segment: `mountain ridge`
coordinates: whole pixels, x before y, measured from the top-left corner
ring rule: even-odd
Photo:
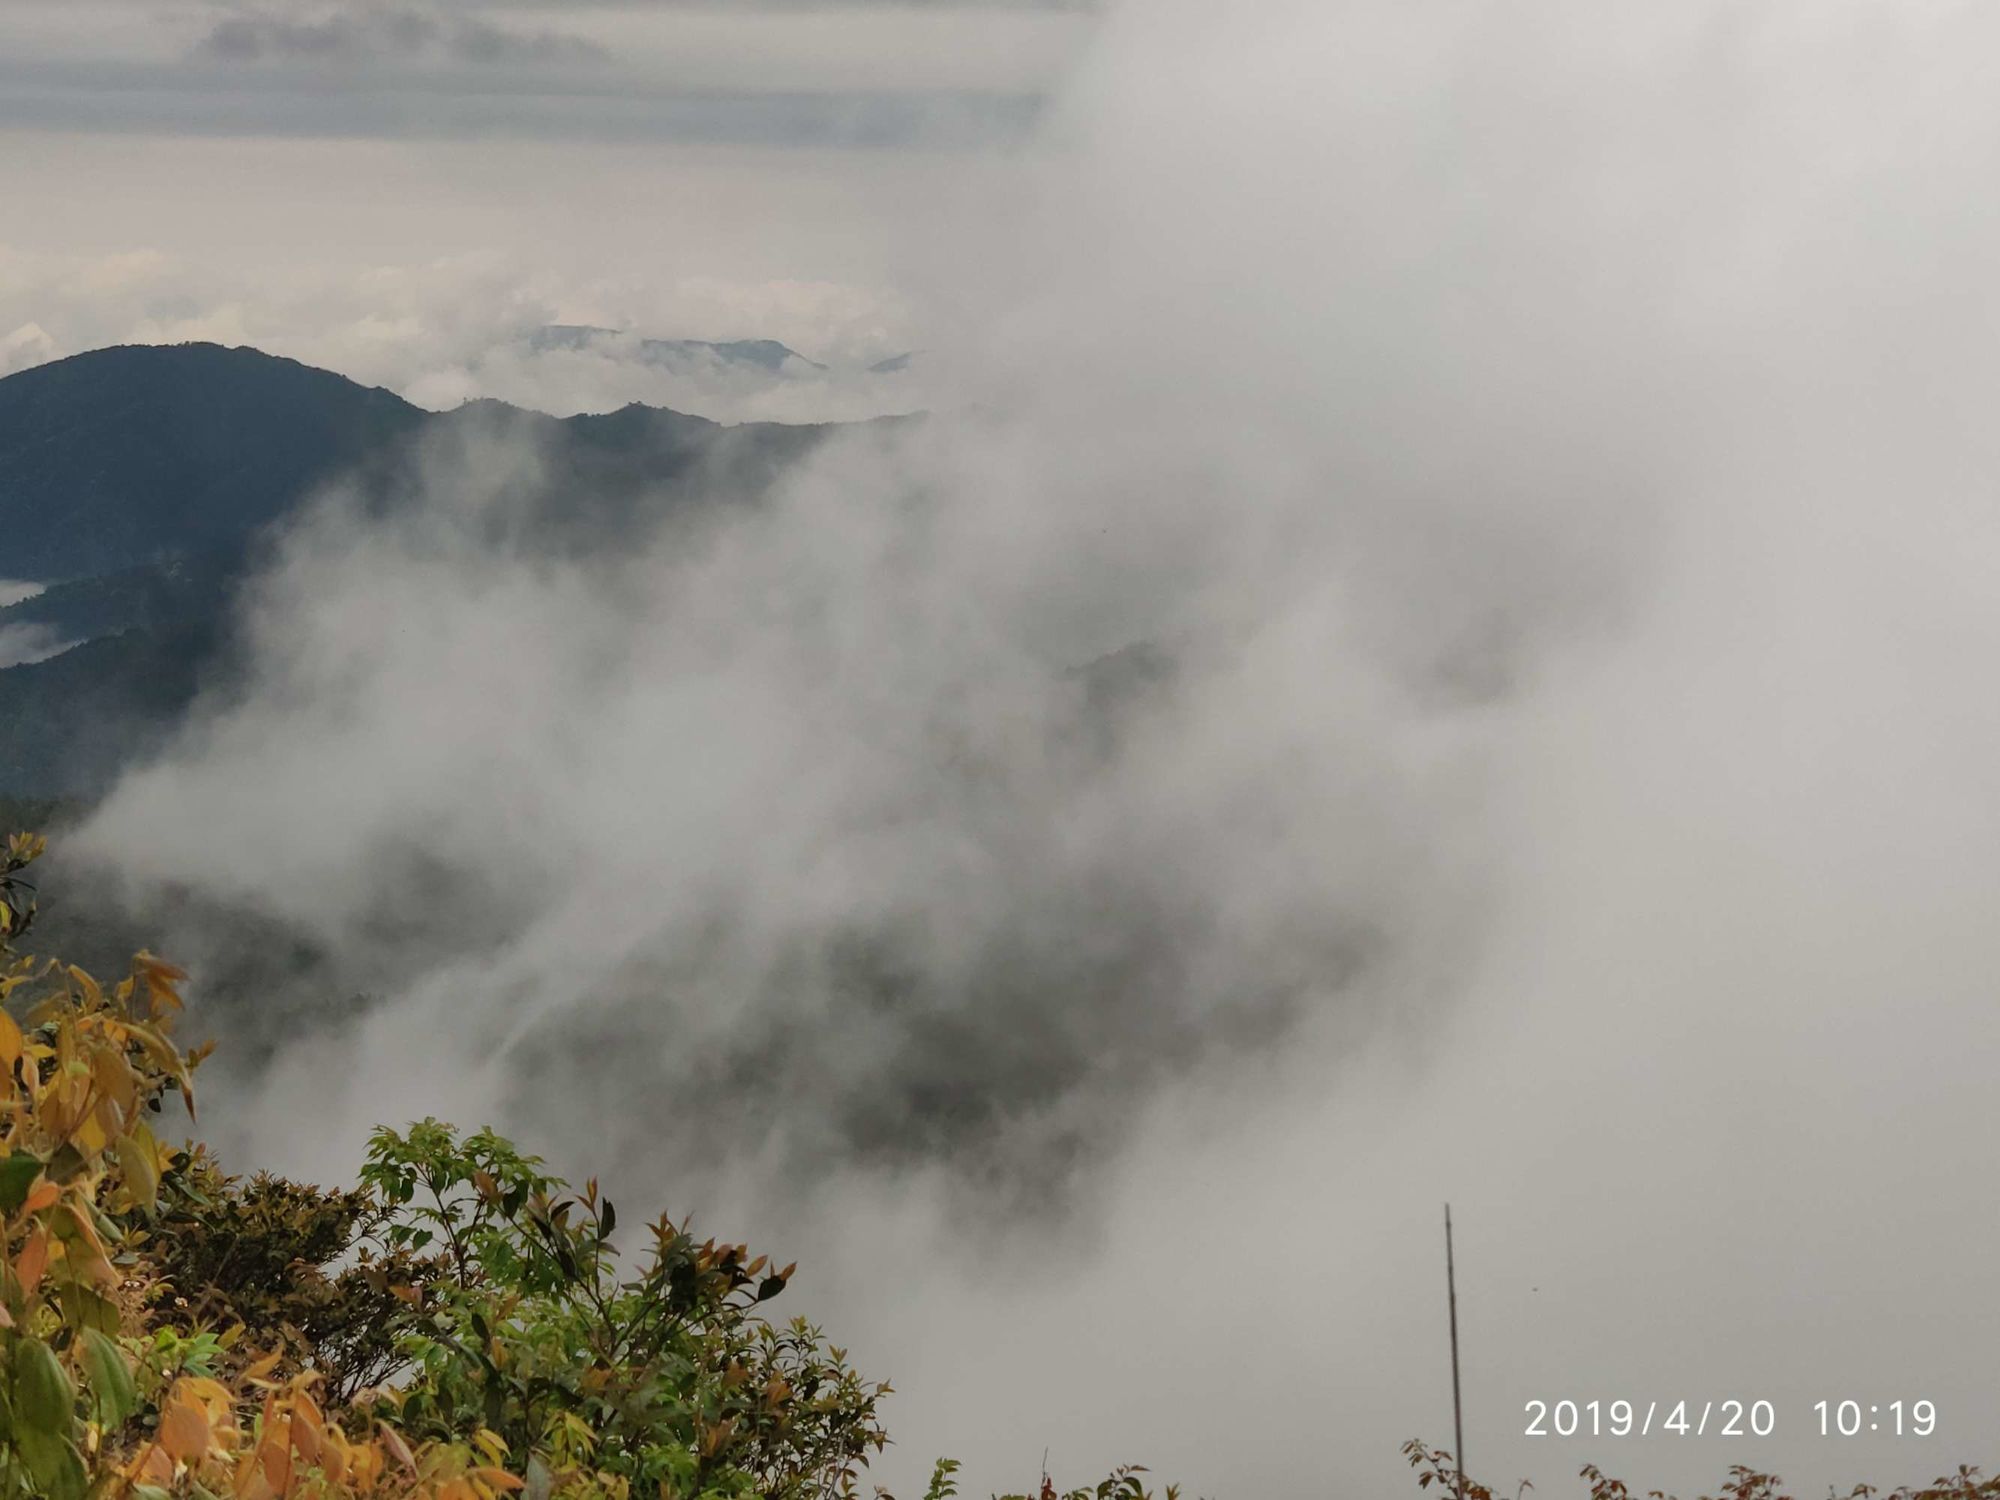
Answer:
[[[548,556],[606,555],[636,542],[671,508],[756,497],[835,429],[832,424],[723,423],[638,402],[608,413],[558,417],[488,399],[433,413],[381,388],[248,346],[195,343],[95,349],[0,378],[0,578],[46,587],[0,610],[0,638],[35,646],[0,669],[0,796],[90,795],[175,723],[199,690],[229,670],[234,597],[286,525],[333,484],[353,491],[363,520],[421,504],[434,479],[489,442],[529,444],[536,461],[496,490],[480,515],[492,541]]]

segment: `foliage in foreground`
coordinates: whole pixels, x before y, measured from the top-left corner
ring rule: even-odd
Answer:
[[[1831,1494],[1826,1500],[2000,1500],[2000,1476],[1986,1477],[1976,1468],[1961,1467],[1954,1473],[1921,1486],[1905,1486],[1886,1493],[1868,1485],[1855,1485],[1844,1494]],[[1411,1439],[1402,1450],[1411,1467],[1417,1471],[1419,1488],[1446,1497],[1459,1495],[1460,1478],[1451,1452]],[[1795,1500],[1780,1477],[1745,1466],[1731,1466],[1726,1480],[1713,1495],[1702,1495],[1699,1500]],[[1585,1464],[1578,1473],[1588,1486],[1589,1500],[1632,1500],[1634,1493],[1624,1481],[1609,1477],[1595,1464]],[[1499,1500],[1493,1489],[1468,1477],[1463,1482],[1463,1500]],[[1645,1500],[1676,1500],[1658,1489],[1644,1492]],[[1530,1488],[1524,1482],[1517,1490]]]
[[[127,979],[107,989],[78,968],[13,953],[35,914],[25,872],[41,845],[25,835],[11,840],[0,869],[0,1345],[0,1500],[210,1496],[241,1500],[482,1500],[522,1490],[537,1500],[853,1496],[866,1458],[887,1442],[874,1413],[886,1386],[864,1383],[810,1324],[771,1325],[760,1312],[791,1276],[739,1246],[700,1241],[667,1217],[645,1227],[646,1253],[631,1269],[619,1265],[616,1211],[591,1182],[578,1194],[490,1131],[462,1136],[435,1121],[375,1134],[357,1190],[325,1191],[272,1178],[230,1179],[201,1150],[167,1148],[150,1125],[171,1092],[192,1107],[195,1064],[170,1038],[181,972],[143,953]]]
[[[434,1120],[373,1135],[357,1188],[331,1191],[270,1177],[230,1178],[198,1147],[167,1147],[152,1128],[172,1093],[193,1113],[195,1053],[171,1040],[183,973],[146,953],[108,990],[79,967],[15,954],[36,913],[26,871],[42,841],[16,834],[0,854],[0,1500],[562,1500],[825,1500],[856,1496],[866,1460],[887,1443],[876,1409],[888,1386],[864,1382],[808,1322],[773,1325],[760,1312],[793,1274],[663,1217],[644,1227],[644,1256],[621,1267],[615,1209],[592,1181],[576,1192],[490,1130],[464,1135]],[[1155,1500],[1138,1467],[1125,1467],[1092,1488],[1060,1490],[1045,1473],[1032,1500]],[[2000,1481],[1967,1470],[1879,1500],[2000,1500]],[[1459,1490],[1451,1454],[1412,1441],[1404,1450],[1424,1489]],[[1791,1500],[1776,1477],[1739,1467],[1711,1500]],[[1625,1484],[1585,1466],[1590,1500],[1633,1500]],[[924,1500],[955,1500],[957,1464],[939,1461]],[[1464,1500],[1496,1500],[1486,1485],[1463,1482]],[[1877,1500],[1860,1485],[1839,1500]]]

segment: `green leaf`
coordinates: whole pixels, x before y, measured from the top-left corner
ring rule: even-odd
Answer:
[[[29,1433],[67,1437],[74,1415],[75,1392],[66,1372],[50,1346],[36,1338],[20,1338],[15,1345],[12,1358],[13,1398],[17,1440]]]
[[[102,1421],[107,1428],[121,1425],[138,1409],[139,1401],[133,1374],[122,1352],[113,1340],[94,1328],[86,1328],[82,1335],[84,1362],[89,1385],[98,1402]]]
[[[69,1282],[60,1287],[57,1294],[65,1322],[74,1327],[85,1327],[97,1329],[107,1334],[115,1334],[120,1330],[121,1316],[118,1305],[94,1289],[79,1282]]]
[[[15,1446],[38,1487],[34,1493],[43,1500],[86,1500],[88,1481],[80,1452],[69,1438],[31,1431],[16,1434]]]
[[[11,1214],[20,1208],[35,1180],[43,1170],[44,1164],[41,1158],[30,1152],[17,1150],[0,1164],[0,1212]]]

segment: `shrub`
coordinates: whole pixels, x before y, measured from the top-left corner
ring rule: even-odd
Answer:
[[[1954,1474],[1936,1479],[1927,1485],[1902,1487],[1887,1493],[1867,1485],[1854,1485],[1844,1495],[1830,1491],[1827,1500],[2000,1500],[2000,1477],[1986,1477],[1977,1469],[1962,1466]],[[1461,1481],[1451,1452],[1412,1439],[1403,1446],[1404,1457],[1418,1473],[1419,1488],[1455,1496]],[[1703,1495],[1700,1500],[1793,1500],[1780,1477],[1739,1464],[1730,1468],[1727,1479],[1713,1495]],[[1587,1484],[1590,1500],[1632,1500],[1633,1493],[1625,1482],[1608,1477],[1594,1464],[1585,1464],[1578,1473]],[[1493,1489],[1468,1477],[1464,1481],[1464,1500],[1494,1500]],[[1675,1500],[1660,1490],[1645,1491],[1646,1500]]]
[[[107,990],[81,968],[19,956],[13,945],[34,923],[33,889],[22,872],[42,852],[39,839],[16,834],[0,859],[0,1185],[0,1497],[14,1500],[75,1500],[103,1496],[342,1500],[483,1500],[524,1486],[480,1440],[412,1446],[387,1426],[353,1438],[329,1423],[310,1390],[315,1374],[272,1379],[279,1355],[252,1361],[231,1386],[217,1379],[215,1365],[236,1336],[156,1327],[148,1312],[159,1293],[143,1255],[145,1224],[156,1217],[162,1180],[184,1155],[164,1149],[148,1123],[174,1091],[193,1109],[192,1074],[200,1055],[181,1052],[169,1038],[181,971],[141,953],[129,977]]]
[[[695,1240],[686,1227],[664,1216],[644,1228],[645,1255],[628,1273],[618,1270],[615,1209],[592,1181],[576,1194],[490,1130],[461,1137],[450,1127],[428,1119],[405,1132],[377,1131],[360,1179],[391,1210],[378,1232],[388,1255],[435,1251],[437,1274],[407,1297],[402,1346],[414,1363],[406,1381],[388,1397],[403,1431],[441,1439],[482,1425],[550,1467],[557,1482],[588,1475],[612,1493],[793,1497],[853,1495],[865,1460],[887,1442],[875,1412],[888,1386],[863,1382],[810,1323],[772,1326],[757,1309],[784,1290],[794,1268],[775,1269],[742,1246]]]
[[[109,990],[80,968],[15,953],[37,916],[27,869],[43,850],[39,838],[15,834],[0,855],[0,1500],[499,1500],[819,1500],[855,1496],[868,1458],[887,1444],[876,1410],[889,1386],[864,1382],[807,1321],[773,1326],[761,1312],[793,1275],[738,1245],[702,1240],[665,1215],[642,1229],[643,1254],[621,1272],[616,1211],[592,1180],[577,1192],[489,1129],[466,1134],[433,1120],[373,1135],[357,1188],[327,1190],[271,1176],[228,1177],[202,1149],[165,1147],[152,1127],[172,1093],[193,1113],[195,1053],[170,1038],[183,973],[145,952]],[[1861,1485],[1837,1500],[2000,1500],[2000,1481],[1968,1469],[1884,1496]],[[1404,1450],[1424,1489],[1495,1500],[1488,1486],[1459,1479],[1450,1453],[1412,1441]],[[1091,1488],[1060,1490],[1045,1472],[1033,1500],[1154,1500],[1137,1467],[1122,1468]],[[1710,1500],[1792,1500],[1777,1477],[1738,1466]],[[1633,1500],[1627,1486],[1586,1465],[1589,1500]],[[924,1500],[956,1500],[956,1463],[939,1461]]]
[[[14,952],[36,917],[27,868],[42,850],[38,838],[15,836],[0,859],[0,1480],[0,1500],[215,1496],[238,1500],[484,1500],[522,1490],[539,1500],[854,1495],[865,1459],[886,1443],[875,1409],[887,1386],[863,1382],[811,1324],[771,1325],[761,1313],[792,1273],[663,1217],[646,1228],[647,1251],[631,1272],[619,1273],[615,1210],[591,1182],[578,1194],[489,1130],[465,1136],[435,1121],[375,1134],[358,1188],[332,1191],[271,1177],[229,1178],[202,1150],[165,1147],[150,1125],[172,1093],[193,1109],[196,1054],[179,1050],[169,1036],[184,974],[147,953],[109,990],[79,968]]]

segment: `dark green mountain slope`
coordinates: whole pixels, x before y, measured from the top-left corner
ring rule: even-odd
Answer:
[[[0,672],[0,787],[16,797],[86,797],[103,789],[122,765],[156,747],[186,709],[217,646],[218,616],[177,620],[157,630],[130,630],[85,642],[52,658]]]
[[[169,347],[129,346],[98,350],[0,379],[0,578],[56,580],[96,575],[158,559],[236,545],[252,531],[292,509],[315,487],[417,431],[428,415],[385,390],[366,388],[337,375],[253,350],[195,344]]]
[[[40,593],[0,610],[0,635],[13,627],[38,628],[61,641],[78,642],[134,629],[155,629],[195,614],[214,614],[242,568],[241,547],[232,546],[206,552],[169,556],[156,562],[54,584]]]
[[[105,348],[0,379],[0,579],[46,583],[44,592],[0,610],[0,645],[32,646],[0,654],[0,797],[89,797],[172,729],[200,687],[227,673],[234,592],[272,534],[328,484],[340,480],[378,517],[420,502],[428,485],[492,467],[472,462],[482,445],[500,440],[533,457],[493,494],[482,493],[483,541],[551,556],[612,552],[651,530],[664,510],[705,501],[753,499],[830,429],[754,424],[731,428],[670,411],[634,406],[603,415],[557,419],[488,401],[432,414],[382,390],[251,349],[196,345]]]

